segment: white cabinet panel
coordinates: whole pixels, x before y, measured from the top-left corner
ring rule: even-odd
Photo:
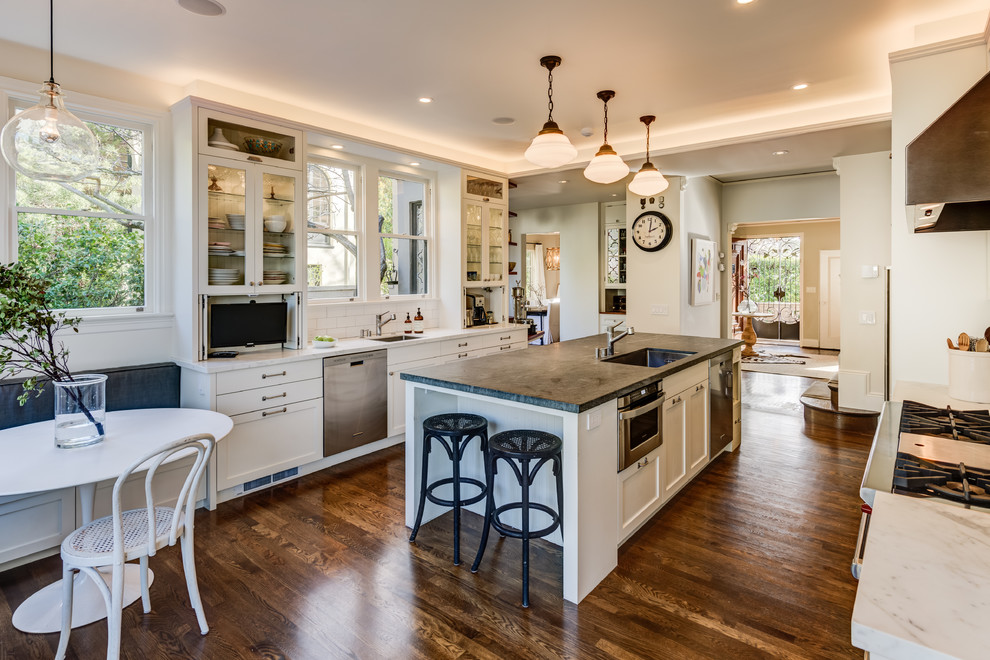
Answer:
[[[685,391],[684,395],[687,400],[686,448],[688,477],[696,476],[707,464],[709,459],[708,447],[709,443],[709,399],[708,384],[706,380]]]
[[[58,546],[64,538],[75,529],[75,497],[73,487],[29,495],[0,498],[0,564],[37,552]]]
[[[439,358],[430,358],[400,364],[389,367],[388,380],[388,433],[389,437],[405,433],[406,393],[405,383],[401,379],[402,371],[438,364]]]
[[[323,397],[323,381],[321,377],[308,380],[275,384],[265,387],[251,389],[217,396],[216,411],[231,416],[282,404]]]
[[[270,475],[281,470],[299,466],[322,458],[323,402],[321,398],[233,416],[234,426],[230,434],[217,444],[217,489],[229,488],[257,478]]]
[[[663,476],[664,445],[662,445],[635,463],[618,474],[618,542],[621,543],[633,533],[661,507],[663,494]]]
[[[663,446],[665,450],[664,465],[663,500],[667,500],[687,482],[686,434],[687,420],[687,403],[681,393],[677,393],[672,396],[668,394],[662,409],[662,420]]]

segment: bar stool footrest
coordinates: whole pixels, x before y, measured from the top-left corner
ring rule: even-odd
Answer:
[[[460,482],[462,486],[466,484],[480,489],[479,493],[467,499],[462,498],[459,503],[452,500],[443,499],[433,494],[433,491],[442,486],[451,485],[455,482],[453,478],[443,478],[431,483],[427,489],[425,495],[429,501],[439,505],[448,507],[461,506],[465,506],[476,503],[484,499],[487,493],[487,488],[484,482],[472,478],[460,477]]]
[[[523,539],[523,531],[508,526],[499,520],[499,516],[511,510],[523,510],[523,504],[519,502],[513,502],[495,508],[492,515],[491,524],[493,528],[501,534],[512,538]],[[529,538],[540,538],[548,535],[555,531],[560,525],[560,519],[558,513],[552,508],[541,503],[529,502],[529,509],[542,511],[550,516],[551,522],[548,526],[537,530],[531,530],[527,533]]]

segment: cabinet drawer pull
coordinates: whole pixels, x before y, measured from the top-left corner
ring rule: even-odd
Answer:
[[[267,374],[262,374],[262,379],[266,379],[270,377],[286,376],[288,374],[287,373],[284,369],[283,371],[279,373]]]
[[[468,346],[468,342],[464,342],[466,343],[459,343],[458,345],[459,349],[460,347],[464,347]]]
[[[641,461],[637,462],[637,468],[642,468],[648,465],[649,463],[649,457],[647,456]]]
[[[500,340],[506,340],[511,339],[511,335],[507,336],[503,336],[498,339]]]
[[[457,356],[458,359],[463,358],[468,356],[468,353],[464,352],[466,353],[459,353]]]
[[[395,373],[394,371],[390,371],[389,374],[389,376],[393,376]]]
[[[248,155],[247,160],[254,162],[262,162],[261,158],[257,156],[249,156]]]
[[[507,350],[511,349],[511,346],[507,345],[503,345],[505,346],[501,346],[499,350],[501,351],[503,350]]]
[[[263,402],[271,399],[282,398],[286,397],[288,392],[284,392],[278,395],[264,396],[263,395],[261,399]]]
[[[282,409],[272,411],[268,411],[262,412],[262,417],[266,417],[268,416],[287,412],[287,407],[283,407]]]

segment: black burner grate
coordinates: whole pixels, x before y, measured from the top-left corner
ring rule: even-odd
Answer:
[[[954,410],[950,407],[938,408],[912,401],[903,401],[899,431],[984,444],[990,444],[990,411],[984,410],[960,411]]]
[[[894,491],[925,497],[929,496],[940,497],[980,507],[990,507],[990,470],[968,467],[963,464],[955,465],[923,459],[899,451],[896,460],[893,481]]]

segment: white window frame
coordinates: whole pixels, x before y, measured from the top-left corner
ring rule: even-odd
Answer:
[[[327,297],[319,296],[320,292],[328,289],[324,287],[310,287],[308,276],[308,235],[306,240],[307,258],[306,288],[309,301],[324,303],[360,301],[365,297],[365,288],[362,275],[367,257],[367,243],[364,229],[365,197],[364,193],[365,181],[365,168],[358,163],[340,158],[334,158],[320,154],[309,153],[305,164],[307,197],[306,210],[307,223],[309,216],[309,202],[308,198],[309,182],[309,167],[311,163],[327,166],[349,169],[355,172],[355,206],[354,210],[355,230],[325,230],[306,226],[306,233],[330,234],[337,233],[355,237],[357,246],[356,282],[357,296],[345,296]]]
[[[331,305],[381,302],[387,300],[438,300],[439,284],[437,280],[436,230],[437,214],[433,191],[436,186],[436,174],[396,163],[380,160],[365,156],[330,149],[313,143],[312,138],[307,146],[307,165],[310,160],[335,162],[359,168],[361,179],[361,200],[358,210],[358,225],[363,243],[359,250],[358,298],[307,298],[307,305]],[[424,211],[426,218],[424,236],[392,235],[401,238],[426,239],[427,253],[427,294],[382,295],[380,289],[379,265],[380,261],[380,249],[377,217],[378,213],[378,179],[380,175],[389,176],[424,184],[425,188]],[[327,136],[314,133],[315,140],[319,141]]]
[[[425,241],[427,258],[426,279],[426,292],[410,294],[382,294],[380,276],[375,277],[374,290],[382,300],[397,299],[421,299],[435,297],[435,284],[434,280],[435,266],[434,233],[435,215],[432,197],[433,183],[431,179],[393,167],[380,169],[376,172],[374,189],[376,201],[373,214],[368,214],[369,221],[373,221],[375,239],[374,243],[375,261],[376,266],[380,264],[380,240],[386,237],[403,239],[420,240]],[[425,214],[424,235],[419,235],[378,232],[378,210],[377,201],[378,179],[383,176],[421,184],[424,188],[423,213]]]
[[[168,144],[167,115],[89,95],[67,92],[69,110],[83,120],[112,124],[145,131],[145,143],[143,182],[143,215],[123,215],[115,217],[136,218],[144,221],[145,261],[145,301],[142,307],[96,308],[65,309],[68,315],[87,319],[80,330],[116,330],[114,323],[126,327],[162,327],[168,324],[171,316],[171,290],[167,254],[167,180],[160,174],[168,171],[168,149],[161,146]],[[0,157],[0,167],[5,174],[5,185],[0,186],[0,202],[6,210],[0,221],[0,260],[6,263],[16,261],[18,245],[15,171]],[[0,77],[0,106],[4,110],[3,122],[13,116],[15,106],[25,104],[29,107],[37,103],[39,85]],[[104,216],[96,212],[79,211],[68,214],[82,217]],[[26,208],[22,211],[48,213],[49,209]]]

